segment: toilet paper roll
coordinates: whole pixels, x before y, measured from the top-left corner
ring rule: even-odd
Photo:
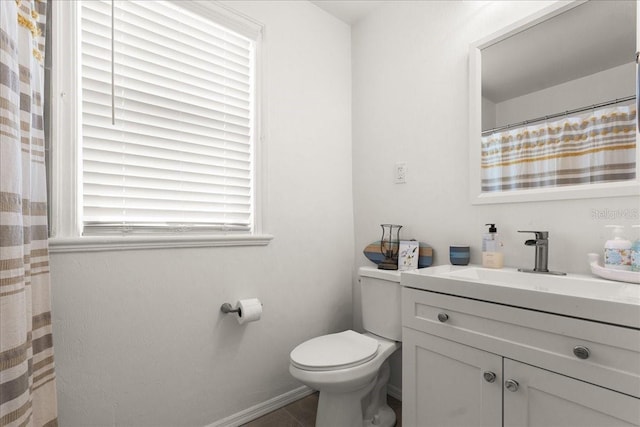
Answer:
[[[259,320],[261,318],[262,310],[262,305],[259,299],[255,298],[251,298],[249,299],[242,299],[237,302],[236,307],[239,310],[237,319],[239,324],[243,324],[245,323]]]

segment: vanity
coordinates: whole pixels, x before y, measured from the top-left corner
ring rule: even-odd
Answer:
[[[403,425],[411,427],[480,426],[582,426],[640,426],[640,285],[609,281],[580,275],[556,276],[518,272],[514,269],[495,270],[472,266],[459,267],[445,265],[402,273],[403,375]]]

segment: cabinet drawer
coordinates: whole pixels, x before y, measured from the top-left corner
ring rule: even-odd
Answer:
[[[530,364],[640,398],[640,331],[632,329],[558,315],[404,287],[402,291],[403,326],[421,331]],[[576,352],[587,359],[581,359],[574,354],[574,348],[580,348]]]

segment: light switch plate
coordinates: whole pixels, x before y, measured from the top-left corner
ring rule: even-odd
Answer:
[[[406,183],[407,177],[407,163],[405,162],[399,162],[395,164],[395,177],[394,181],[397,185],[398,184]]]

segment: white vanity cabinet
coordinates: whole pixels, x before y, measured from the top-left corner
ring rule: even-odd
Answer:
[[[502,357],[405,327],[403,331],[403,426],[429,426],[448,427],[471,426],[502,426],[502,395],[500,382],[502,377]],[[484,372],[496,375],[492,383],[482,380]]]
[[[640,426],[640,328],[611,324],[494,302],[409,287],[402,288],[403,326],[403,425],[408,427],[513,426],[565,427],[570,426]]]
[[[543,369],[504,358],[503,376],[512,389],[504,392],[504,426],[533,426],[538,427],[561,426],[640,426],[640,399]],[[514,381],[519,385],[513,388]]]

